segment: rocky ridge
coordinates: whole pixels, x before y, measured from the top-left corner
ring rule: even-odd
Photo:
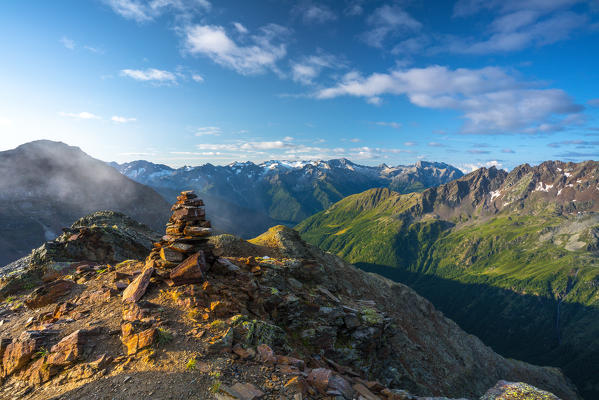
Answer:
[[[201,201],[189,192],[183,192],[175,206],[164,237],[156,243],[145,259],[124,261],[114,265],[81,262],[74,270],[61,270],[34,287],[13,286],[0,307],[0,367],[3,379],[0,392],[2,398],[37,399],[211,398],[224,399],[420,399],[422,395],[492,399],[514,399],[523,393],[532,398],[556,398],[579,399],[576,391],[557,369],[540,367],[500,357],[475,337],[467,334],[408,287],[362,271],[302,241],[296,232],[281,225],[248,242],[230,235],[211,236]],[[498,382],[502,379],[528,384]]]

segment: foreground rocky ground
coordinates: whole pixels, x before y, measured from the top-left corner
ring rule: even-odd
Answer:
[[[2,381],[0,398],[13,399],[322,399],[415,399],[426,396],[493,399],[579,399],[576,390],[557,369],[541,367],[502,358],[475,337],[467,334],[408,287],[360,270],[303,242],[295,231],[279,226],[248,242],[227,234],[208,238],[209,226],[201,211],[202,204],[187,193],[175,207],[166,236],[147,250],[148,257],[110,263],[101,257],[125,257],[127,247],[139,255],[140,237],[127,219],[88,218],[89,227],[78,226],[49,246],[56,250],[42,261],[27,259],[28,267],[13,266],[0,291],[0,352]],[[73,242],[79,249],[96,249],[81,242],[92,225],[119,238],[108,246],[118,246],[120,253],[109,249],[90,262],[91,253],[86,250],[76,253],[66,251]],[[129,239],[135,246],[123,245]]]

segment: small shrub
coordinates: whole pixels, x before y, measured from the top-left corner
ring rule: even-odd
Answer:
[[[159,327],[158,332],[157,343],[159,346],[163,346],[169,343],[173,340],[173,334],[169,331],[165,329]]]
[[[49,352],[46,348],[42,347],[40,350],[35,353],[34,353],[33,357],[34,359],[38,359],[46,356],[50,353]]]
[[[194,357],[193,357],[189,359],[186,365],[186,369],[192,371],[190,370],[195,370],[197,362],[196,358]]]
[[[211,386],[210,385],[209,391],[214,394],[215,393],[216,393],[219,391],[222,384],[220,380],[215,380]]]

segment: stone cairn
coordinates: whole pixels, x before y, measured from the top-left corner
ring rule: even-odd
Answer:
[[[177,201],[171,208],[172,214],[166,226],[166,233],[160,242],[154,244],[154,247],[146,261],[146,265],[160,269],[171,269],[170,278],[173,284],[178,285],[189,283],[196,283],[202,280],[202,275],[215,260],[208,242],[209,237],[212,232],[210,221],[206,220],[204,204],[192,191],[184,191],[177,197]]]

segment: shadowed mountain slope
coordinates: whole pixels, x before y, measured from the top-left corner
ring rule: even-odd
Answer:
[[[597,371],[599,356],[599,322],[599,264],[597,260],[599,221],[599,164],[591,161],[577,164],[555,161],[532,167],[525,164],[508,173],[494,168],[477,170],[455,181],[418,193],[403,195],[384,189],[376,189],[345,198],[328,209],[302,222],[298,227],[304,239],[351,262],[409,284],[463,326],[505,355],[537,363],[562,366],[589,398],[597,397]]]
[[[148,225],[154,229],[161,230],[168,216],[169,204],[152,189],[129,179],[104,163],[89,156],[79,149],[62,143],[47,141],[37,141],[20,146],[13,150],[0,152],[0,265],[4,265],[28,253],[31,249],[59,235],[62,227],[70,225],[79,218],[94,211],[110,209],[123,212]]]

